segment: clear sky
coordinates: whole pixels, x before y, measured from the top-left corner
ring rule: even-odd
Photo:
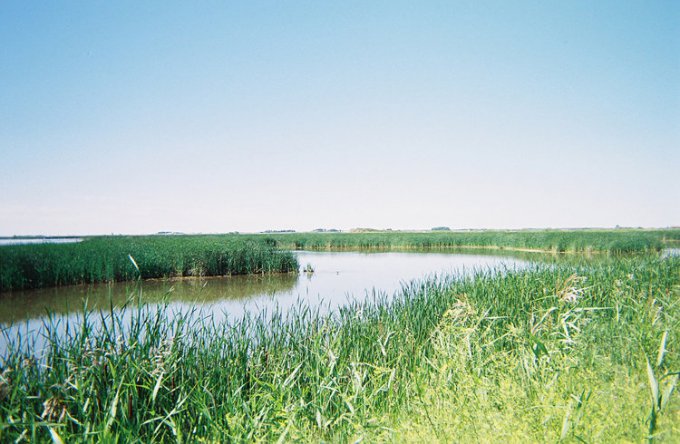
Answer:
[[[0,235],[142,233],[162,231],[212,232],[361,227],[417,229],[443,225],[455,228],[666,226],[680,224],[680,1],[444,1],[438,2],[202,1],[198,2],[80,1],[41,2],[3,0],[0,4]]]

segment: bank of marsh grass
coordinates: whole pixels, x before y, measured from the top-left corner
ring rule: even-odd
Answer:
[[[126,313],[88,313],[86,322],[72,328],[70,335],[59,335],[57,326],[47,323],[48,348],[44,351],[11,348],[0,361],[0,441],[61,439],[67,442],[108,441],[130,442],[265,441],[434,441],[587,442],[638,442],[648,439],[671,442],[680,438],[680,396],[674,392],[680,368],[680,258],[648,255],[631,257],[605,257],[595,262],[541,265],[528,270],[478,274],[475,278],[437,278],[409,284],[391,301],[379,296],[368,302],[350,304],[332,316],[323,316],[301,304],[286,316],[271,313],[217,325],[208,315],[168,313],[163,307],[140,307],[132,299]],[[94,318],[103,319],[103,327],[95,328]]]
[[[615,230],[536,230],[496,231],[492,230],[456,232],[437,231],[431,232],[408,232],[394,231],[355,233],[302,233],[268,234],[264,236],[275,240],[281,248],[297,249],[335,250],[360,248],[385,250],[394,249],[426,249],[466,247],[520,249],[559,252],[603,252],[612,253],[654,251],[661,249],[664,245],[680,241],[680,229],[656,230],[625,229]]]
[[[264,239],[248,239],[232,236],[157,236],[127,237],[107,237],[89,238],[79,243],[22,245],[0,247],[0,291],[24,289],[64,285],[168,277],[199,276],[216,276],[230,274],[249,274],[267,272],[283,272],[296,271],[299,266],[294,255],[289,252],[280,251]]]

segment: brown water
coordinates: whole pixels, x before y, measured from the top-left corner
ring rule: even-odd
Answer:
[[[196,279],[144,281],[138,284],[134,282],[72,286],[12,292],[1,295],[2,305],[0,309],[0,324],[16,322],[43,317],[48,313],[62,315],[82,311],[86,303],[88,309],[98,311],[122,306],[128,301],[141,293],[143,302],[148,303],[159,303],[163,302],[178,303],[182,302],[202,304],[218,303],[228,301],[245,301],[252,297],[263,296],[273,297],[293,290],[298,280],[298,275],[293,273]]]
[[[197,309],[204,315],[212,316],[217,322],[238,319],[247,313],[252,314],[279,309],[285,312],[300,302],[324,312],[331,311],[353,299],[364,299],[378,292],[389,297],[410,281],[443,274],[464,275],[478,271],[502,270],[526,267],[531,261],[500,252],[486,253],[477,251],[473,253],[449,252],[390,252],[372,253],[350,252],[296,252],[302,270],[308,264],[314,269],[314,273],[301,273],[177,280],[166,280],[65,287],[7,293],[0,295],[0,356],[7,347],[7,340],[11,341],[21,333],[21,337],[35,337],[50,313],[50,322],[77,324],[82,317],[83,308],[105,313],[122,306],[129,300],[150,305],[166,302],[173,313]]]

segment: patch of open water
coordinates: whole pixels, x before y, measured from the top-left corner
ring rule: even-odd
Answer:
[[[51,238],[47,237],[45,238],[0,238],[0,246],[19,245],[35,244],[58,243],[74,243],[81,242],[83,238],[76,238],[72,237],[64,238]]]
[[[72,326],[82,322],[84,300],[90,310],[107,312],[123,305],[131,296],[140,295],[142,302],[149,305],[167,303],[170,313],[184,313],[197,309],[203,316],[210,315],[217,322],[237,320],[247,314],[278,310],[285,313],[301,301],[310,307],[325,313],[355,300],[363,300],[378,292],[392,298],[402,286],[416,279],[422,279],[435,275],[468,275],[476,271],[518,269],[527,267],[531,262],[510,256],[440,252],[320,252],[298,251],[297,255],[302,271],[309,264],[314,273],[238,276],[201,279],[147,281],[139,283],[123,283],[65,287],[15,292],[1,295],[3,302],[0,311],[0,357],[7,351],[8,343],[20,335],[24,339],[40,341],[41,331],[49,313],[52,321],[64,328],[67,322]]]

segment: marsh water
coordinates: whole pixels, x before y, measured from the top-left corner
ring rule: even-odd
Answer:
[[[296,252],[301,269],[299,273],[175,280],[164,280],[64,287],[15,292],[3,294],[0,312],[0,356],[7,348],[7,342],[18,336],[27,337],[35,336],[49,317],[52,323],[78,323],[86,303],[88,310],[111,312],[133,298],[149,305],[167,303],[170,310],[174,313],[197,309],[214,317],[216,321],[234,321],[248,314],[277,309],[285,312],[300,302],[324,312],[336,309],[352,300],[361,300],[378,293],[390,298],[403,286],[414,280],[445,274],[464,275],[477,271],[504,270],[525,267],[532,262],[516,255],[485,254],[480,252],[386,252],[374,253],[352,252]],[[314,271],[310,273],[304,271],[308,264]]]
[[[58,243],[74,243],[81,242],[83,238],[70,237],[65,238],[0,238],[0,246],[7,245],[18,245],[35,244]]]

